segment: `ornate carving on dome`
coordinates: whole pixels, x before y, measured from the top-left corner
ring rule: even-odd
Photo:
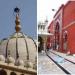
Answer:
[[[15,62],[15,60],[12,56],[11,58],[10,51],[9,49],[8,52],[6,60],[6,63],[10,64],[10,63],[14,64]]]

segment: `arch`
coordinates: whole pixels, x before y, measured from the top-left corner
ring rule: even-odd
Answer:
[[[60,29],[59,22],[57,22],[55,27],[55,31],[59,31]]]
[[[10,75],[18,75],[14,72],[11,72]]]
[[[43,41],[42,37],[38,36],[38,41],[39,43],[38,48],[38,52],[41,52],[43,49]]]
[[[23,75],[25,74],[20,74]]]
[[[54,49],[59,50],[59,45],[60,33],[60,25],[58,21],[55,26],[55,40],[54,45]]]
[[[7,75],[7,72],[3,69],[0,70],[0,75]]]

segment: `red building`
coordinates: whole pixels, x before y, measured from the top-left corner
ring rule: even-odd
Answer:
[[[53,39],[54,41],[53,37],[55,36],[48,36],[47,42],[48,40],[47,45],[50,49],[51,48],[53,47]],[[48,28],[48,32],[53,34],[54,32],[53,25],[53,21],[52,21],[49,26]]]
[[[61,6],[54,16],[53,20],[50,24],[48,28],[48,32],[55,34],[54,35],[50,37],[49,35],[48,39],[49,41],[47,42],[52,44],[52,48],[55,50],[62,52],[73,54],[75,54],[75,1],[68,1],[66,5],[61,5]]]

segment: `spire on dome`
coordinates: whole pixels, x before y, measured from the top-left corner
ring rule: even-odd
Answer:
[[[45,24],[46,23],[48,23],[48,20],[46,16]]]
[[[16,17],[15,24],[16,24],[15,28],[16,32],[20,32],[21,28],[19,16],[20,9],[17,7],[14,9],[15,14],[16,12]]]

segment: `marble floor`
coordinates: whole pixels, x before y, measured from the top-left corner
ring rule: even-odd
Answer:
[[[61,74],[66,75],[65,72],[60,69],[48,56],[47,57],[45,52],[41,52],[43,53],[38,53],[38,75],[49,75],[47,74],[52,75],[60,75]]]
[[[58,62],[59,66],[60,65],[71,74],[75,74],[75,64],[72,63],[68,61],[61,57],[54,55],[56,54],[51,53],[51,50],[50,52],[49,50],[48,55],[54,59],[54,60]],[[60,54],[60,56],[61,56],[61,55]],[[74,60],[74,59],[73,58],[73,60]]]

